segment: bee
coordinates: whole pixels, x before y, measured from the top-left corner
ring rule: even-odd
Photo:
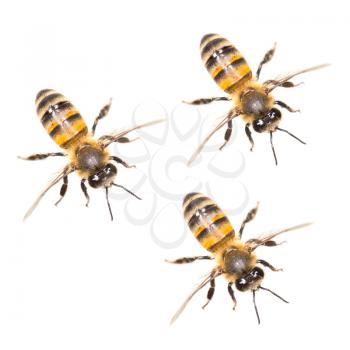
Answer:
[[[194,295],[209,283],[210,285],[207,295],[207,302],[203,305],[203,309],[206,307],[213,297],[215,290],[215,279],[222,274],[228,281],[228,292],[233,302],[233,310],[237,304],[233,288],[233,284],[239,292],[251,291],[253,296],[253,302],[258,322],[260,325],[260,318],[256,304],[255,297],[257,290],[264,290],[269,292],[288,304],[286,300],[271,290],[261,285],[264,277],[264,271],[258,264],[274,271],[281,271],[266,261],[258,258],[255,253],[256,249],[261,246],[274,247],[284,242],[277,242],[273,239],[282,233],[302,228],[312,223],[306,223],[281,230],[271,234],[263,235],[257,238],[250,239],[245,242],[241,240],[245,225],[255,218],[258,208],[258,203],[256,207],[249,211],[246,217],[243,221],[237,234],[226,215],[213,200],[200,193],[189,193],[184,197],[183,204],[184,217],[193,234],[204,248],[211,253],[211,255],[188,257],[181,258],[168,262],[178,264],[191,263],[197,260],[216,260],[216,265],[213,269],[195,289],[185,301],[173,317],[171,323],[177,319]]]
[[[125,136],[131,131],[158,123],[164,120],[158,120],[139,125],[125,130],[101,136],[97,140],[94,136],[98,122],[108,114],[111,106],[111,100],[101,109],[92,126],[91,132],[88,131],[87,125],[77,109],[66,97],[52,89],[44,89],[37,94],[35,103],[37,114],[44,128],[56,144],[61,147],[62,152],[54,152],[38,154],[34,154],[27,157],[18,157],[25,160],[40,160],[55,156],[68,156],[69,162],[44,189],[40,194],[34,203],[25,214],[24,220],[30,216],[48,190],[63,179],[63,183],[60,190],[60,199],[54,204],[56,205],[62,200],[66,193],[68,186],[68,175],[74,171],[82,178],[81,183],[81,188],[86,199],[86,207],[89,203],[89,196],[86,184],[86,181],[91,188],[104,188],[109,212],[113,221],[113,216],[108,195],[108,191],[111,186],[115,186],[121,188],[138,199],[142,199],[123,186],[114,182],[117,174],[117,168],[113,163],[117,163],[122,165],[127,168],[134,167],[119,157],[110,154],[106,148],[112,143],[116,142],[121,143],[125,143],[133,141]]]
[[[225,143],[220,147],[220,151],[227,144],[232,134],[232,120],[240,115],[245,123],[245,132],[250,142],[252,151],[254,147],[254,142],[250,128],[252,126],[253,130],[258,133],[268,132],[270,135],[270,142],[276,165],[277,165],[277,158],[273,143],[273,133],[277,131],[285,132],[300,142],[304,144],[306,143],[288,131],[279,127],[282,116],[281,112],[276,106],[283,108],[293,113],[299,112],[280,100],[275,100],[271,93],[277,87],[291,88],[301,84],[295,84],[289,80],[298,75],[318,69],[323,68],[329,64],[324,64],[301,70],[295,72],[272,80],[268,80],[262,83],[258,82],[262,68],[267,63],[272,59],[275,51],[276,45],[266,53],[259,65],[256,73],[254,77],[250,68],[242,54],[228,40],[217,34],[207,34],[202,39],[200,45],[201,57],[203,62],[209,73],[222,90],[226,92],[229,96],[217,97],[203,98],[188,102],[184,101],[186,103],[196,105],[208,104],[215,101],[232,101],[234,105],[211,132],[207,136],[194,153],[187,164],[191,164],[204,147],[210,137],[226,124],[227,128],[224,137]]]

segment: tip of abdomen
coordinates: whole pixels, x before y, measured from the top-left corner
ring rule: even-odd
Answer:
[[[201,40],[200,42],[200,46],[201,48],[206,45],[209,41],[216,37],[219,37],[219,35],[215,33],[211,33],[204,35]]]
[[[189,193],[184,197],[183,202],[183,207],[185,207],[186,206],[188,202],[192,201],[195,197],[200,197],[204,196],[203,194],[196,192],[193,192]]]
[[[37,93],[35,101],[36,101],[36,103],[40,100],[45,96],[53,92],[55,90],[51,89],[44,89],[42,90],[41,90]]]

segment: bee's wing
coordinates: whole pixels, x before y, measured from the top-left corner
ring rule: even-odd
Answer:
[[[229,121],[236,117],[240,115],[240,113],[235,109],[233,109],[228,112],[217,125],[206,137],[198,147],[192,155],[190,159],[188,160],[187,165],[190,165],[196,158],[202,150],[211,137]]]
[[[176,321],[195,294],[211,281],[221,274],[222,274],[222,271],[217,268],[214,268],[203,280],[193,291],[186,299],[171,319],[170,324],[172,324]]]
[[[265,234],[253,239],[251,239],[245,242],[245,243],[252,251],[256,249],[258,247],[273,239],[275,237],[283,233],[303,228],[312,225],[313,223],[309,222],[311,223],[305,223],[286,228],[273,233]]]
[[[319,65],[304,69],[300,70],[281,76],[274,78],[276,79],[269,80],[263,83],[263,84],[266,89],[268,93],[272,91],[275,88],[282,85],[284,83],[288,81],[294,77],[301,74],[320,69],[329,66],[329,64],[323,64]]]
[[[49,182],[49,183],[40,194],[33,204],[32,205],[25,214],[23,220],[24,221],[31,215],[49,189],[59,182],[63,177],[74,171],[74,169],[69,165],[68,165],[62,169],[56,176],[53,180]]]
[[[98,140],[99,142],[102,146],[104,148],[110,145],[111,143],[120,141],[124,143],[126,138],[124,136],[128,134],[130,132],[139,129],[157,124],[165,121],[167,119],[159,119],[154,121],[153,121],[134,126],[127,129],[115,131],[110,134],[101,136]]]

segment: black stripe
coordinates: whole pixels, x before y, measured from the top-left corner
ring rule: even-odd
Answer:
[[[235,236],[235,231],[233,230],[231,231],[227,234],[220,240],[211,246],[207,248],[207,250],[212,251],[214,251],[218,246],[222,244],[226,241],[227,241],[231,238]]]
[[[53,138],[58,133],[62,132],[62,125],[64,124],[59,124],[50,132],[50,136]],[[81,116],[80,113],[76,113],[74,114],[63,121],[64,123],[67,122],[72,123],[73,121],[78,119],[82,117]]]
[[[190,202],[184,209],[184,214],[186,215],[190,212],[195,209],[199,209],[200,208],[200,204],[209,199],[208,197],[202,196],[203,197],[196,198],[191,201]]]
[[[53,101],[59,97],[64,97],[61,94],[57,93],[53,93],[48,95],[42,99],[37,107],[37,112],[38,114],[40,110],[44,108],[44,107],[49,108],[50,104]]]
[[[41,119],[42,124],[45,126],[50,122],[55,112],[55,113],[68,110],[75,107],[68,101],[62,101],[53,106],[53,108],[48,108]]]
[[[205,35],[204,35],[201,40],[200,45],[201,47],[202,45],[202,44],[210,38],[217,35],[218,34],[210,33]]]
[[[36,101],[38,101],[42,96],[43,95],[50,91],[52,91],[52,89],[42,89],[44,90],[39,91],[37,95],[36,96]]]
[[[221,43],[226,41],[226,39],[222,37],[220,37],[215,39],[214,39],[210,41],[202,48],[201,55],[202,59],[206,54],[214,48],[218,46]]]
[[[227,66],[222,69],[214,78],[214,79],[218,84],[219,82],[219,81],[227,75],[227,70],[231,68],[234,68],[238,66],[246,63],[245,59],[243,57],[231,63]]]
[[[218,56],[223,57],[232,54],[236,53],[238,51],[235,47],[231,45],[227,45],[215,51],[208,59],[205,64],[207,69],[209,70],[217,61],[218,60]]]
[[[249,72],[236,82],[229,86],[225,91],[225,92],[230,93],[231,93],[235,90],[236,86],[242,83],[242,82],[250,79],[252,75],[251,71]]]
[[[199,234],[196,238],[200,241],[204,239],[208,234],[209,233],[216,229],[219,229],[219,226],[224,223],[228,223],[229,222],[226,216],[220,218],[213,222]]]
[[[215,203],[211,203],[213,204],[209,204],[200,209],[201,215],[209,215],[215,212],[221,211]],[[191,229],[191,230],[196,227],[199,223],[200,216],[196,215],[199,212],[197,211],[196,211],[189,220],[188,223],[188,224]]]
[[[63,125],[59,124],[48,134],[53,138],[54,138],[54,136],[58,133],[62,132],[62,126]]]
[[[80,112],[79,114],[78,112],[74,114],[65,119],[64,123],[65,122],[67,122],[71,123],[76,120],[79,119],[81,119],[82,118],[80,114]]]

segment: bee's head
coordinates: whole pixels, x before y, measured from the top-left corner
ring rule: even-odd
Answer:
[[[91,175],[88,177],[88,181],[89,185],[93,188],[106,187],[110,187],[112,184],[117,173],[117,169],[113,164],[109,163],[107,163],[104,167],[100,168],[95,174]]]
[[[273,132],[277,128],[282,116],[280,111],[276,108],[272,108],[261,118],[257,119],[253,121],[252,125],[254,130],[259,133],[266,132]]]
[[[261,268],[257,267],[255,267],[249,271],[246,275],[236,280],[235,285],[237,289],[237,290],[242,291],[255,290],[259,288],[262,280],[264,276],[264,272]]]

